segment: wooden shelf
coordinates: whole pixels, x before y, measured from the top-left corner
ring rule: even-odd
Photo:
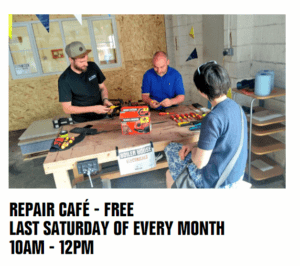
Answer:
[[[283,175],[284,173],[284,169],[273,160],[269,158],[266,156],[253,156],[252,161],[259,159],[272,166],[273,166],[273,168],[269,170],[264,172],[253,166],[251,166],[251,177],[254,179],[259,181],[263,180],[277,176]],[[248,165],[247,163],[246,170],[246,174],[248,170]]]
[[[252,135],[252,145],[251,149],[253,153],[258,155],[262,155],[285,149],[285,144],[269,136],[266,136],[258,137],[254,135],[253,137]]]
[[[274,168],[264,172],[253,166],[250,167],[250,171],[249,173],[248,163],[245,171],[255,180],[262,180],[270,178],[284,174],[284,170],[279,164],[265,155],[267,154],[281,150],[285,149],[285,144],[273,138],[269,135],[287,130],[284,124],[280,124],[286,121],[286,116],[283,116],[268,120],[264,121],[258,121],[252,117],[252,125],[250,125],[250,116],[246,115],[248,123],[248,130],[252,126],[252,130],[251,134],[252,140],[251,147],[248,146],[251,157],[251,161],[254,161],[256,159],[260,159]],[[247,95],[236,89],[237,88],[232,89],[233,93],[244,95],[254,99],[261,100],[265,100],[283,96],[287,95],[285,89],[275,88],[272,91],[270,95],[266,96],[258,96],[254,94]],[[267,110],[268,109],[261,107],[257,106],[252,109],[256,112]]]
[[[266,96],[258,96],[253,93],[254,94],[247,95],[241,92],[241,90],[238,90],[235,88],[232,89],[232,92],[244,95],[250,97],[255,98],[259,100],[268,99],[284,96],[285,96],[286,92],[285,89],[282,89],[274,87],[270,95]]]
[[[285,131],[286,129],[285,125],[281,124],[275,124],[271,125],[263,126],[258,126],[252,125],[252,134],[258,136],[264,136],[280,132]]]
[[[252,119],[252,124],[256,126],[265,126],[274,124],[278,123],[281,123],[286,121],[286,116],[281,116],[283,117],[280,117],[264,121],[259,121],[253,118]],[[260,107],[255,107],[252,109],[256,112],[267,110],[266,108]],[[247,121],[250,122],[250,116],[249,118],[247,113],[246,118],[247,116]]]

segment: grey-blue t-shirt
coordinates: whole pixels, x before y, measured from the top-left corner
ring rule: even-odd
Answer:
[[[241,114],[239,105],[234,101],[228,98],[214,107],[211,112],[206,115],[203,120],[201,126],[201,130],[198,145],[199,148],[205,150],[213,150],[209,162],[202,170],[204,186],[207,187],[214,187],[225,168],[236,152],[237,151],[241,136]],[[243,111],[244,123],[244,141],[241,153],[233,169],[227,179],[222,186],[222,187],[229,183],[233,183],[239,180],[243,174],[246,166],[247,156],[247,121]]]

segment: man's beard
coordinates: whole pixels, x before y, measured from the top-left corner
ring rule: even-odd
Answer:
[[[87,67],[83,68],[78,67],[75,62],[74,67],[75,69],[82,72],[86,72],[87,71]]]

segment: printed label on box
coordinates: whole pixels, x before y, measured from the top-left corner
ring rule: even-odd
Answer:
[[[148,144],[128,149],[121,150],[119,153],[118,158],[118,162],[121,176],[122,175],[123,175],[137,172],[146,170],[155,167],[156,165],[154,150],[151,146],[151,144]]]

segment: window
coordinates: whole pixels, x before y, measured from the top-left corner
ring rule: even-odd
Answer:
[[[12,37],[9,41],[9,63],[11,72],[13,79],[19,79],[58,74],[62,73],[69,66],[69,61],[68,57],[65,53],[65,46],[74,41],[81,41],[87,49],[93,50],[88,55],[88,60],[96,62],[103,69],[108,68],[121,67],[121,56],[119,48],[115,16],[102,17],[94,17],[82,18],[82,25],[78,22],[76,18],[66,19],[57,19],[49,21],[50,28],[49,33],[45,28],[40,21],[33,21],[13,24]]]

